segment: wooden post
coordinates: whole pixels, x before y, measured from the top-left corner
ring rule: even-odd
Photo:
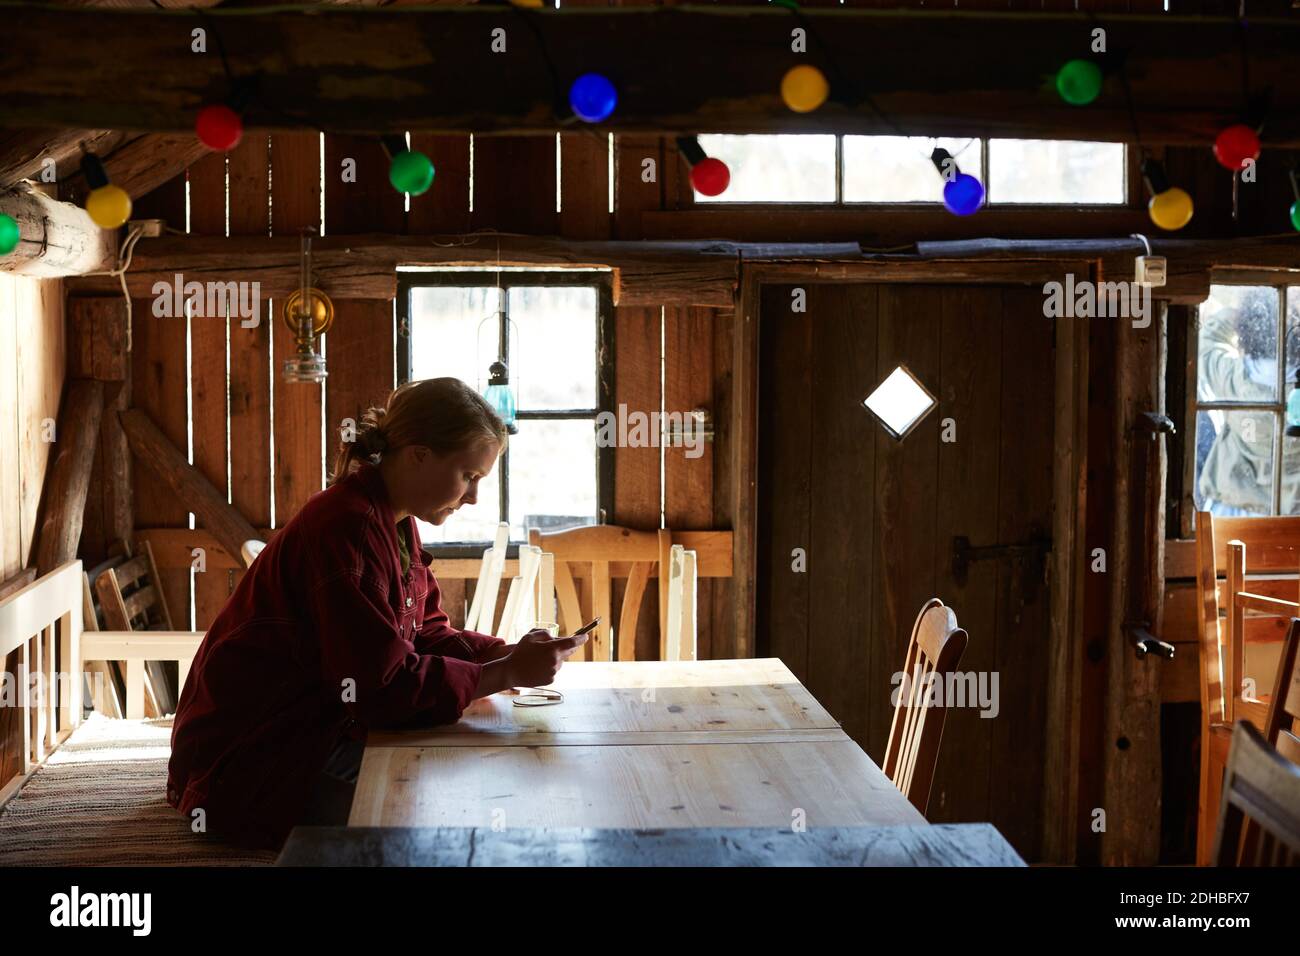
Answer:
[[[1165,307],[1156,303],[1147,328],[1135,328],[1129,319],[1119,319],[1116,373],[1115,535],[1108,557],[1112,601],[1107,650],[1107,692],[1103,752],[1105,830],[1101,842],[1101,862],[1105,865],[1155,865],[1159,850],[1161,793],[1160,708],[1160,676],[1164,661],[1152,653],[1140,658],[1136,655],[1134,629],[1140,627],[1159,635],[1163,597],[1164,484],[1166,467],[1163,438],[1138,427],[1142,413],[1164,414],[1164,349]]]
[[[118,415],[133,453],[149,466],[175,494],[185,506],[194,512],[204,526],[231,556],[241,556],[243,542],[262,537],[252,526],[205,477],[187,462],[184,455],[168,440],[144,411],[129,408]]]
[[[1052,591],[1043,808],[1043,860],[1059,863],[1074,863],[1076,855],[1079,783],[1081,670],[1084,651],[1082,609],[1084,572],[1087,565],[1086,511],[1088,423],[1089,321],[1086,317],[1056,318],[1055,443],[1053,483],[1053,541],[1050,577]]]
[[[54,456],[43,492],[43,514],[38,541],[36,566],[38,575],[44,574],[75,558],[80,538],[96,443],[104,405],[104,386],[103,382],[74,378],[68,386],[56,433]]]

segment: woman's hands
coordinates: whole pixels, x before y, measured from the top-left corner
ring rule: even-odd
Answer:
[[[534,629],[525,634],[514,646],[508,658],[503,659],[507,662],[511,686],[539,687],[552,683],[561,664],[588,640],[588,635],[554,638],[544,629]]]
[[[483,697],[515,686],[538,687],[552,683],[563,661],[589,640],[589,635],[554,638],[544,629],[535,629],[525,634],[515,645],[506,645],[504,655],[483,664],[476,697]]]

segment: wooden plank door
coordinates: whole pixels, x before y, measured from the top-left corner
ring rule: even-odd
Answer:
[[[972,640],[960,667],[974,687],[996,695],[996,716],[976,698],[948,715],[929,811],[931,822],[990,821],[1030,860],[1039,847],[1049,624],[1049,589],[1034,555],[972,561],[963,579],[953,571],[953,540],[965,536],[973,547],[1021,544],[1052,529],[1053,325],[1042,316],[1042,292],[1032,287],[808,283],[804,312],[796,311],[793,285],[764,285],[760,310],[757,654],[780,657],[870,755],[882,760],[892,713],[891,699],[914,619],[925,600],[937,596],[952,607]],[[905,364],[938,399],[938,406],[901,442],[889,436],[860,402],[899,364]]]

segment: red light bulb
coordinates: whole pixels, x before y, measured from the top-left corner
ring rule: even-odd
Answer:
[[[702,195],[715,196],[725,191],[729,184],[730,174],[728,167],[724,162],[716,158],[709,157],[702,160],[691,168],[690,179],[692,187]]]
[[[223,104],[214,104],[201,108],[196,117],[195,128],[196,134],[202,143],[209,148],[218,151],[228,151],[238,145],[242,136],[243,128],[242,119],[234,110]]]
[[[1235,124],[1224,129],[1217,135],[1213,148],[1214,155],[1219,163],[1229,170],[1236,172],[1242,169],[1247,160],[1254,161],[1258,159],[1261,147],[1259,137],[1252,128],[1243,124]]]

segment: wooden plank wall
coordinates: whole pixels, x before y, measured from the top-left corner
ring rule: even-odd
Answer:
[[[610,141],[606,135],[585,131],[563,134],[557,163],[555,137],[414,136],[411,145],[429,152],[438,171],[433,189],[406,204],[387,182],[387,159],[374,139],[312,134],[250,136],[231,154],[207,156],[142,203],[180,229],[188,190],[190,232],[197,235],[296,234],[304,226],[320,225],[323,187],[324,234],[446,234],[472,227],[597,239],[613,235],[620,219],[631,224],[640,215],[640,193],[615,215],[609,211]],[[258,527],[283,527],[332,470],[341,422],[382,401],[394,384],[393,301],[340,300],[324,347],[330,371],[325,386],[286,384],[280,370],[294,343],[280,316],[281,303],[264,301],[259,325],[245,329],[237,317],[189,320],[189,359],[186,363],[186,321],[153,319],[147,301],[137,302],[137,399],[182,450],[193,440],[193,462]],[[615,308],[615,402],[646,413],[707,407],[718,421],[718,435],[699,458],[687,458],[683,448],[616,448],[614,511],[608,522],[642,529],[730,527],[724,495],[715,495],[715,461],[724,454],[731,346],[731,312],[667,304],[662,308]],[[731,646],[727,580],[700,583],[700,655],[725,655]],[[187,527],[188,512],[159,492],[146,466],[137,463],[137,527]],[[194,627],[206,629],[240,578],[240,571],[217,570],[193,579]],[[638,657],[657,657],[658,586],[652,581],[644,597],[636,644]],[[163,573],[177,626],[189,627],[190,579],[188,569],[170,568]],[[444,605],[457,624],[473,595],[473,582],[444,581]],[[355,160],[356,182],[342,181],[343,160]],[[658,185],[648,185],[651,206],[663,202]],[[623,584],[618,581],[613,611],[619,614]],[[192,432],[186,428],[186,401],[193,416]],[[619,144],[625,158],[638,150]],[[556,211],[557,175],[562,191]]]
[[[52,447],[44,438],[44,423],[49,418],[57,422],[65,375],[64,291],[62,281],[0,275],[0,586],[34,562],[34,536],[38,523],[40,499]],[[0,707],[0,781],[7,781],[22,770],[22,726],[18,707]],[[17,675],[21,652],[15,651],[3,660],[4,673]]]

